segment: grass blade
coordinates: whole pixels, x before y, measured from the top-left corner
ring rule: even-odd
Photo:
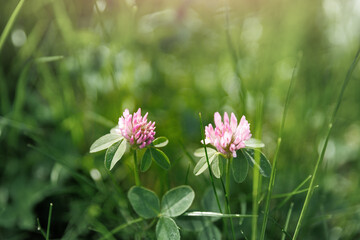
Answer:
[[[48,56],[40,57],[35,59],[35,62],[40,63],[45,63],[52,62],[56,61],[61,60],[65,57],[60,55],[58,56]]]
[[[259,206],[258,202],[259,198],[259,189],[261,189],[261,181],[260,172],[258,168],[254,167],[253,170],[253,179],[252,200],[252,215],[257,215]],[[257,103],[256,123],[256,127],[255,138],[261,140],[262,123],[263,103],[263,96],[260,96]],[[256,240],[257,238],[257,225],[258,219],[259,218],[256,217],[252,218],[251,229],[251,238],[252,240]],[[260,162],[260,151],[255,151],[254,155],[255,163],[259,164]]]
[[[193,212],[188,212],[183,214],[183,216],[201,217],[214,217],[219,218],[217,217],[226,218],[233,218],[231,217],[238,218],[247,218],[258,217],[254,215],[240,214],[226,214],[214,212],[209,212],[195,211]]]
[[[200,125],[202,137],[204,150],[205,150],[205,155],[209,171],[212,185],[215,196],[219,210],[221,213],[223,212],[221,208],[220,202],[218,196],[215,186],[214,180],[209,161],[209,159],[206,146],[205,143],[205,138],[204,127],[203,125],[201,113],[199,113]]]
[[[284,230],[285,232],[283,232],[281,240],[285,240],[286,234],[284,233],[287,232],[288,227],[292,212],[292,211],[294,204],[293,202],[292,202],[289,209],[287,216],[285,225]]]
[[[48,220],[47,229],[46,236],[46,240],[49,240],[50,230],[51,219],[52,213],[52,209],[53,205],[54,204],[50,203],[49,211]]]
[[[272,198],[276,198],[291,197],[291,196],[306,192],[307,192],[309,188],[307,188],[300,190],[291,192],[289,193],[285,193],[273,195]],[[315,188],[316,188],[320,185],[316,185]]]
[[[270,179],[268,187],[268,192],[266,197],[265,208],[264,217],[262,225],[261,233],[260,238],[262,240],[265,238],[265,234],[270,208],[270,201],[275,181],[276,175],[276,169],[277,161],[282,139],[282,134],[286,118],[286,116],[290,95],[290,93],[294,82],[295,74],[299,60],[298,60],[294,67],[289,87],[288,89],[286,98],[283,111],[282,119],[279,131],[279,134],[277,142],[277,146],[273,161]]]
[[[20,0],[12,14],[5,27],[1,35],[0,40],[0,54],[6,39],[9,34],[11,29],[14,24],[17,17],[25,1],[26,0]]]
[[[38,227],[37,225],[37,230],[40,231],[41,235],[45,238],[46,238],[46,235],[42,228],[38,217],[37,219],[37,223]]]
[[[226,170],[226,188],[223,190],[225,190],[226,204],[227,210],[227,214],[231,215],[230,202],[230,172],[229,170],[232,159],[233,161],[232,157],[229,159],[227,159]],[[230,218],[230,222],[232,233],[233,238],[234,240],[236,239],[235,236],[234,226],[233,221],[231,216]]]
[[[327,147],[328,142],[332,129],[334,121],[342,100],[343,95],[347,85],[351,78],[353,70],[354,70],[360,58],[360,48],[359,48],[351,65],[347,73],[344,81],[338,98],[337,103],[328,126],[328,130],[327,132],[326,139],[322,148],[321,153],[318,158],[314,169],[313,176],[310,183],[309,189],[306,196],[304,204],[302,208],[300,216],[293,236],[293,240],[297,239],[297,238],[299,234],[302,223],[311,198],[313,193],[316,178],[319,167],[321,164],[323,160]]]
[[[299,191],[300,188],[313,176],[309,175],[305,180],[296,187],[293,191],[293,193]],[[292,196],[294,194],[292,194],[290,195],[281,202],[276,208],[277,209],[281,208]]]

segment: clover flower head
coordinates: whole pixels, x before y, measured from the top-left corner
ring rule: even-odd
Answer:
[[[154,139],[155,131],[155,122],[147,121],[148,112],[142,118],[141,113],[141,109],[140,107],[136,113],[130,114],[128,109],[125,109],[122,116],[119,119],[118,125],[115,131],[119,133],[133,146],[137,147],[141,149],[151,144]]]
[[[224,114],[224,122],[223,122],[220,114],[217,111],[214,115],[215,129],[213,128],[212,123],[205,127],[205,134],[206,136],[205,140],[205,144],[210,144],[214,146],[217,150],[219,152],[224,154],[228,157],[236,157],[236,151],[242,148],[245,148],[245,141],[251,138],[250,125],[243,115],[238,125],[237,120],[233,112],[231,115],[231,121],[226,111]]]

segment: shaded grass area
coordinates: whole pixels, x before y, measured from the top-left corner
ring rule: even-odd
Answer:
[[[127,190],[134,185],[132,156],[126,155],[110,174],[103,166],[104,153],[88,154],[91,143],[114,126],[125,108],[132,110],[141,107],[157,125],[157,136],[166,136],[171,141],[164,151],[170,158],[173,167],[167,172],[153,164],[149,172],[140,175],[142,185],[153,190],[160,196],[171,188],[187,182],[195,191],[196,197],[192,209],[202,210],[201,200],[205,190],[210,184],[209,178],[191,174],[196,160],[192,155],[194,149],[201,147],[198,114],[202,113],[204,125],[212,122],[213,112],[234,111],[238,117],[246,113],[252,132],[266,144],[264,151],[272,163],[274,158],[285,98],[295,63],[302,57],[298,64],[286,121],[282,131],[281,149],[278,153],[276,178],[274,182],[273,195],[291,192],[312,173],[324,142],[329,121],[343,80],[359,45],[359,17],[355,0],[345,3],[338,1],[228,1],[142,1],[67,1],[33,0],[18,3],[23,5],[15,18],[11,17],[18,2],[8,1],[2,4],[0,26],[8,32],[7,37],[0,38],[0,238],[9,239],[41,238],[41,232],[37,231],[37,216],[43,229],[47,229],[49,204],[53,203],[50,238],[81,239],[97,239],[108,234],[112,229],[137,219],[126,198]],[[331,236],[347,239],[357,239],[360,233],[359,192],[360,97],[358,93],[360,72],[357,66],[346,91],[329,139],[323,162],[319,166],[315,189],[302,223],[299,239],[327,239]],[[259,237],[262,226],[269,180],[264,178],[254,179],[252,172],[242,184],[230,183],[232,213],[250,214],[253,207],[260,216],[255,222],[250,219],[234,220],[236,237],[240,239],[251,238],[255,223]],[[294,232],[307,193],[298,193],[283,204],[284,197],[269,200],[269,215],[265,233],[267,239],[289,238]],[[142,232],[145,223],[135,223],[121,230],[114,238],[133,239],[136,231],[140,237],[154,238],[152,230]],[[181,234],[184,239],[194,239],[198,233],[182,230]],[[258,188],[254,203],[253,182]],[[222,230],[222,220],[215,223]],[[12,27],[4,28],[10,19]]]

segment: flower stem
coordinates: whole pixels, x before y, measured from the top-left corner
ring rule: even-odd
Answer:
[[[214,192],[218,207],[220,212],[223,213],[218,196],[215,186],[215,185],[214,181],[213,176],[209,162],[208,154],[207,153],[207,149],[205,143],[205,138],[204,127],[203,125],[201,113],[199,113],[200,123],[201,133],[202,135],[203,145],[205,152],[206,159],[210,175],[211,183],[212,183],[212,187]]]
[[[229,168],[230,170],[230,164],[232,160],[232,156],[230,159],[227,159],[226,170],[226,189],[225,194],[226,200],[227,214],[231,214],[230,203],[230,173]],[[232,231],[233,239],[235,240],[235,235],[233,223],[232,217],[230,217],[230,222]]]
[[[290,205],[290,206],[287,216],[285,225],[284,230],[286,232],[283,232],[281,240],[285,240],[286,234],[289,224],[290,218],[292,213],[292,209],[293,209],[294,204],[293,201]]]
[[[141,184],[139,176],[138,164],[137,159],[137,150],[134,150],[134,173],[136,186],[141,186]]]
[[[342,100],[343,95],[347,85],[351,78],[352,74],[352,73],[360,59],[360,48],[359,48],[353,61],[348,71],[339,94],[335,109],[334,110],[328,126],[328,129],[325,141],[322,148],[321,152],[317,160],[312,177],[305,201],[302,210],[293,236],[293,240],[297,239],[302,223],[311,198],[315,187],[315,182],[318,170],[323,160],[326,150],[328,142],[336,116]]]
[[[212,185],[213,190],[216,200],[220,213],[223,213],[219,199],[215,185],[212,171],[210,165],[207,150],[205,142],[205,136],[204,127],[203,125],[201,113],[199,113],[200,125],[202,137],[203,145],[205,152],[206,159]],[[227,229],[227,220],[224,218],[222,218],[225,229]],[[222,180],[220,177],[222,184],[223,184]],[[225,233],[226,235],[226,230]],[[225,238],[226,240],[226,237]]]
[[[253,196],[252,205],[252,215],[257,216],[258,214],[258,210],[259,206],[258,202],[259,198],[259,190],[261,186],[261,180],[259,170],[258,168],[253,168],[253,185],[252,198]],[[262,123],[263,101],[263,97],[264,96],[260,95],[257,101],[257,111],[256,116],[257,122],[255,136],[257,139],[261,139]],[[257,236],[257,229],[258,217],[254,217],[252,220],[251,227],[251,233],[252,231],[251,239],[254,240],[258,239]],[[255,161],[258,165],[260,162],[260,151],[255,151],[254,156]]]

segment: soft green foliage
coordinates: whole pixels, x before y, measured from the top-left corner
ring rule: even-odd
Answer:
[[[216,178],[220,178],[222,176],[224,168],[224,163],[225,165],[226,160],[222,154],[215,153],[214,158],[210,165],[211,167],[212,172]]]
[[[109,170],[111,170],[120,159],[121,159],[125,152],[127,147],[127,143],[125,140],[121,140],[120,142],[115,143],[109,147],[107,151],[106,150],[105,161],[105,167]]]
[[[221,240],[221,233],[217,227],[213,225],[210,225],[206,227],[201,231],[199,233],[198,240],[206,240],[210,239],[215,240]]]
[[[174,220],[171,218],[163,216],[164,217],[160,217],[159,221],[157,222],[156,229],[156,236],[158,240],[166,240],[171,239],[178,240],[180,239],[180,235],[179,230]]]
[[[198,149],[194,151],[194,156],[199,157],[203,157],[205,156],[205,152],[204,148],[198,148]],[[210,157],[217,152],[216,151],[216,150],[212,148],[208,148],[207,146],[206,150],[207,148],[207,153],[209,157]]]
[[[160,203],[159,199],[155,193],[149,190],[142,187],[133,186],[129,191],[128,194],[128,198],[133,208],[138,215],[146,219],[151,218],[153,218],[157,217],[160,212]]]
[[[170,161],[166,154],[162,151],[160,149],[154,148],[151,147],[150,150],[152,158],[160,167],[166,170],[168,170],[170,167]]]
[[[239,183],[243,182],[246,178],[248,173],[249,165],[249,164],[242,150],[237,152],[237,157],[232,160],[231,164],[232,172],[234,179],[237,183]]]
[[[113,144],[122,140],[123,138],[121,135],[115,134],[110,133],[103,136],[98,139],[91,145],[90,149],[90,153],[92,153],[100,151],[108,148],[113,145]]]
[[[142,158],[140,166],[140,170],[143,172],[146,172],[150,167],[152,163],[152,159],[151,148],[147,148]]]
[[[254,166],[259,169],[260,174],[264,176],[265,177],[270,177],[271,171],[271,165],[269,161],[264,154],[258,151],[258,150],[248,149],[244,149],[246,150],[242,150],[241,149],[242,153],[248,161],[248,162],[251,167],[255,167]],[[255,151],[257,151],[259,152],[260,156],[259,164],[255,159]]]
[[[195,195],[194,191],[189,187],[187,186],[181,186],[174,188],[167,192],[163,197],[161,203],[161,214],[165,216],[172,217],[176,217],[184,213],[191,205],[194,199]]]
[[[261,148],[265,147],[265,144],[259,140],[258,139],[250,138],[249,140],[245,141],[245,144],[247,148]]]
[[[185,216],[176,219],[177,224],[182,229],[189,231],[193,231],[198,232],[198,239],[204,239],[204,237],[212,236],[221,238],[221,234],[217,228],[213,223],[220,219],[220,217],[189,217]],[[214,213],[219,212],[218,206],[212,190],[211,188],[207,188],[201,201],[202,208],[206,210]],[[219,197],[221,200],[221,205],[223,209],[225,204],[224,197],[221,191],[218,188]],[[211,237],[207,239],[212,239]]]
[[[162,199],[160,209],[160,202],[156,194],[149,190],[142,187],[135,186],[130,189],[128,193],[128,198],[133,208],[138,215],[146,219],[159,217],[156,226],[156,235],[157,239],[180,239],[180,235],[178,227],[172,217],[177,217],[184,213],[191,205],[194,199],[195,195],[194,191],[188,186],[180,186],[172,189],[165,193]]]
[[[165,147],[169,142],[169,140],[165,137],[159,137],[155,139],[154,140],[152,144],[154,145],[154,147],[158,148]]]
[[[274,164],[279,128],[283,129],[268,214],[264,239],[280,239],[287,224],[286,239],[292,239],[308,192],[309,196],[296,239],[357,239],[360,233],[359,209],[360,195],[360,110],[360,67],[355,66],[338,108],[337,99],[345,77],[359,46],[359,1],[323,0],[319,1],[303,0],[214,1],[152,0],[143,1],[77,0],[0,1],[0,169],[0,239],[41,239],[41,231],[37,231],[37,217],[46,235],[50,202],[54,204],[49,239],[156,239],[156,223],[151,219],[139,219],[126,195],[134,184],[132,149],[122,157],[110,171],[104,165],[106,150],[121,139],[111,142],[101,152],[89,153],[89,147],[116,125],[125,108],[133,112],[140,106],[144,112],[149,112],[149,120],[156,122],[156,137],[165,136],[170,142],[160,150],[167,155],[171,165],[164,161],[166,170],[157,164],[152,164],[153,156],[146,155],[147,149],[137,150],[141,184],[161,196],[175,186],[190,185],[196,194],[191,209],[211,211],[201,203],[211,183],[205,158],[202,162],[203,172],[197,176],[192,174],[197,162],[205,155],[194,157],[193,152],[202,146],[198,112],[202,113],[204,126],[213,123],[214,112],[234,112],[238,118],[245,114],[254,138],[260,139],[265,145],[261,150],[270,162]],[[259,237],[266,209],[270,178],[260,177],[257,183],[257,199],[253,198],[253,179],[258,168],[250,168],[246,177],[234,158],[230,167],[230,205],[232,214],[251,214],[253,201],[257,208],[258,217],[256,221]],[[212,224],[220,230],[223,239],[232,237],[229,221],[227,231],[222,217],[181,216],[174,219],[201,219],[199,224]],[[251,218],[233,218],[236,239],[251,239]],[[318,165],[315,178],[302,182],[314,172],[334,109],[338,112],[322,159]],[[185,229],[179,224],[182,239],[197,239],[200,230]],[[287,109],[286,121],[282,124],[283,110],[292,73],[294,80]],[[222,180],[214,177],[214,182],[224,215]],[[294,203],[291,216],[287,218],[291,202]],[[247,144],[247,148],[260,148],[260,145]],[[213,212],[220,213],[216,202]],[[262,113],[260,124],[256,112]]]
[[[240,183],[244,181],[247,175],[248,171],[248,166],[254,167],[258,168],[261,174],[265,177],[269,177],[271,173],[271,165],[269,161],[264,154],[251,148],[242,149],[237,152],[237,157],[233,160],[228,159],[222,154],[211,148],[207,148],[208,152],[209,163],[213,174],[216,178],[220,178],[222,176],[224,169],[224,165],[230,160],[231,164],[232,173],[236,182]],[[208,167],[204,148],[198,149],[193,154],[197,157],[201,157],[197,163],[193,171],[196,176],[204,172]],[[249,146],[256,148],[264,146],[262,142],[257,140],[251,140]],[[257,151],[260,153],[260,159],[259,164],[255,161],[254,156],[254,151]],[[249,163],[245,163],[246,160]]]

